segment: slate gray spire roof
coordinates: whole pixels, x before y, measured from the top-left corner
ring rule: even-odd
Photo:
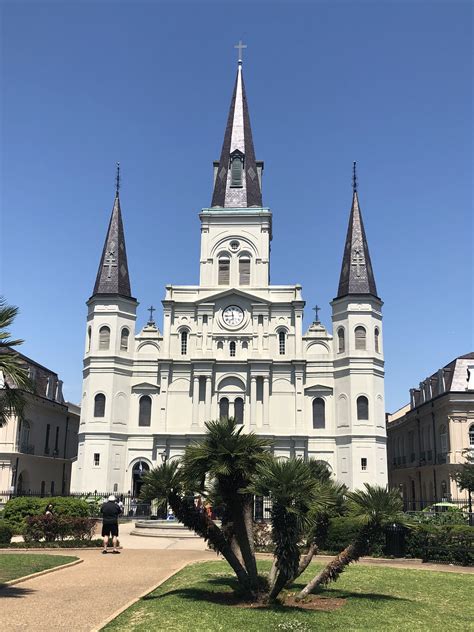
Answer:
[[[99,266],[93,294],[117,294],[131,298],[131,293],[124,234],[121,212],[118,183],[110,221]]]
[[[352,206],[350,216],[339,283],[337,299],[352,294],[369,294],[377,297],[377,291],[371,263],[369,251],[359,204],[357,189],[357,183],[355,173],[355,162],[354,164],[353,191]]]
[[[262,197],[260,180],[256,162],[242,68],[242,63],[239,59],[236,79],[225,132],[221,155],[215,179],[214,188],[211,207],[230,207],[235,208],[262,207]],[[236,155],[243,159],[242,186],[232,186],[232,180],[230,166],[231,158]]]

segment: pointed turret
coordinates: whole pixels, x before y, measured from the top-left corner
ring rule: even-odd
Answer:
[[[242,60],[239,59],[236,79],[219,163],[215,165],[216,169],[213,195],[211,207],[245,208],[262,206],[261,179],[261,173],[264,163],[256,162],[242,68]]]
[[[121,212],[119,193],[120,179],[119,165],[117,165],[116,191],[114,204],[95,283],[93,295],[100,294],[117,294],[131,299],[131,293],[124,234]]]
[[[338,290],[337,299],[352,294],[369,294],[377,297],[376,285],[371,263],[369,251],[359,204],[357,189],[356,168],[356,164],[354,161],[353,170],[353,194],[352,205],[343,258]]]

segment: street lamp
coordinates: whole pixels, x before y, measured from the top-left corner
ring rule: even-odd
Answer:
[[[166,451],[164,451],[160,453],[161,460],[163,464],[165,464],[167,460],[168,457]]]

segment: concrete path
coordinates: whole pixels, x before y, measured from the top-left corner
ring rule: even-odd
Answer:
[[[136,598],[151,591],[158,583],[189,562],[216,559],[216,554],[208,551],[148,550],[123,550],[120,555],[102,555],[100,550],[47,552],[54,554],[69,554],[77,556],[84,560],[81,564],[32,579],[0,590],[0,599],[2,603],[1,628],[5,631],[18,630],[49,631],[53,629],[80,632],[89,632],[99,629],[108,618]]]

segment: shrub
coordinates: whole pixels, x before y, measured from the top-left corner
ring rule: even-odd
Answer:
[[[424,524],[409,532],[406,541],[406,556],[420,558],[424,561],[434,561],[451,563],[463,565],[474,565],[474,528],[462,525],[440,526]]]
[[[13,531],[9,523],[4,520],[0,520],[0,544],[10,544],[12,536],[13,536]]]
[[[28,516],[34,516],[43,515],[48,503],[53,505],[54,516],[89,517],[89,505],[85,500],[68,497],[46,497],[42,498],[34,497],[18,497],[10,500],[6,503],[3,514],[3,518],[9,522],[15,534],[24,534],[25,520]]]
[[[361,522],[353,517],[335,517],[331,519],[326,540],[323,547],[327,552],[337,554],[355,541],[361,528]],[[371,544],[371,554],[378,556],[383,555],[385,543],[385,535],[383,531],[378,535]]]
[[[24,532],[25,541],[33,541],[38,542],[42,540],[49,542],[60,540],[70,537],[77,540],[91,539],[94,532],[96,520],[85,517],[57,516],[56,515],[50,516],[41,515],[27,517]]]
[[[74,539],[64,540],[59,540],[51,542],[14,542],[10,544],[0,544],[0,549],[25,549],[48,548],[94,548],[103,546],[103,540],[98,538],[90,540],[78,540]]]

